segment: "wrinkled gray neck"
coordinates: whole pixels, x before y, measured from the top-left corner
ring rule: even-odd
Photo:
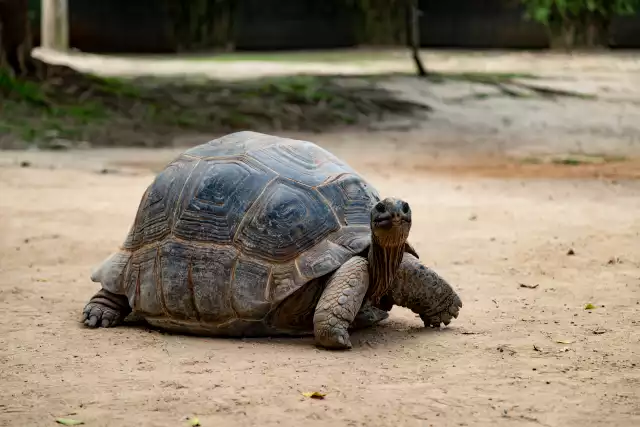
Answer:
[[[381,297],[388,293],[391,288],[404,253],[405,239],[401,239],[397,242],[388,241],[384,242],[379,241],[372,232],[371,245],[369,249],[368,257],[369,271],[369,288],[367,294],[373,303],[378,303]]]

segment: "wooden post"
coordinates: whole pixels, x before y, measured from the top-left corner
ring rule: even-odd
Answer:
[[[43,48],[61,51],[67,51],[69,47],[69,35],[68,12],[68,0],[41,0],[42,9],[41,26],[41,45]]]

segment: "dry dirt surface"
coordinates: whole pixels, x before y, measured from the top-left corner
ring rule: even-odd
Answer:
[[[581,426],[639,426],[640,422],[640,189],[637,163],[605,173],[594,172],[599,166],[562,165],[503,167],[498,163],[484,169],[459,167],[442,170],[427,167],[437,163],[387,147],[380,147],[367,138],[340,145],[326,136],[319,140],[366,175],[384,195],[403,197],[413,205],[415,223],[410,238],[425,261],[453,284],[464,302],[460,317],[442,329],[425,329],[413,312],[395,307],[389,319],[376,328],[354,334],[352,351],[331,353],[314,347],[312,339],[214,339],[165,334],[137,325],[89,331],[80,322],[83,306],[98,287],[89,280],[90,270],[121,243],[133,219],[140,197],[157,170],[180,150],[91,150],[60,153],[0,152],[0,426],[49,426],[58,416],[82,420],[88,426],[187,426],[187,417],[198,417],[202,426]],[[327,394],[323,400],[309,399],[301,393],[315,391]]]

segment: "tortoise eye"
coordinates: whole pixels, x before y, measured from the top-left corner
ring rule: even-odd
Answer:
[[[409,213],[410,208],[408,203],[404,202],[402,206],[402,210],[405,214]]]
[[[375,207],[375,208],[378,212],[383,213],[386,211],[386,208],[384,204],[380,202]]]

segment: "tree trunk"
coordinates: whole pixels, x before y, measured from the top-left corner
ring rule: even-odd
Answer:
[[[0,0],[0,67],[8,70],[16,76],[31,77],[38,77],[44,64],[32,57],[31,52],[32,46],[30,34],[30,26],[28,14],[28,0]]]
[[[570,15],[556,18],[550,27],[550,32],[551,48],[554,49],[570,51],[577,49],[596,50],[608,47],[609,41],[610,18],[605,17],[598,13],[585,12],[578,16]]]
[[[404,0],[355,0],[348,2],[354,6],[357,14],[357,19],[355,23],[355,31],[358,44],[373,46],[384,46],[402,44],[406,44],[408,40],[407,35],[407,9],[408,1]]]
[[[609,40],[610,20],[597,13],[590,13],[585,17],[584,40],[585,47],[592,49],[598,49],[607,48],[609,44]]]
[[[166,0],[165,4],[171,18],[171,30],[177,52],[212,50],[210,49],[235,50],[235,43],[234,25],[236,17],[237,1],[229,0],[225,1],[193,0],[189,2],[181,0]]]
[[[427,76],[427,73],[423,65],[419,54],[420,44],[420,32],[419,21],[420,11],[418,7],[418,0],[410,0],[409,9],[409,13],[410,17],[409,21],[410,35],[410,40],[412,56],[416,67],[417,75],[421,77]]]
[[[550,35],[550,46],[552,50],[563,50],[569,52],[576,46],[576,27],[574,23],[570,21],[563,21],[561,24],[551,28]]]

